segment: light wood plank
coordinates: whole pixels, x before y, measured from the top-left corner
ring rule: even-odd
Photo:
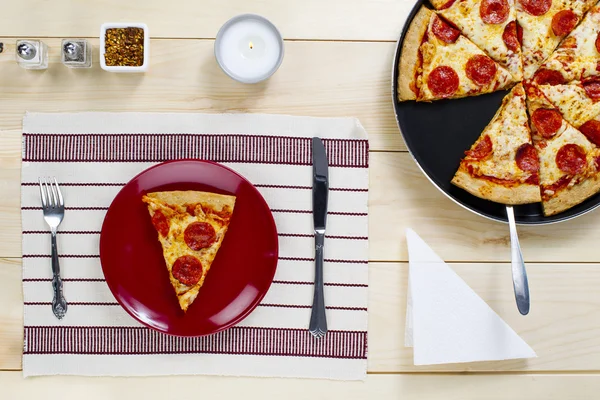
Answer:
[[[269,81],[254,85],[241,84],[227,77],[219,68],[215,60],[212,40],[153,40],[151,44],[151,66],[146,74],[117,74],[104,71],[99,67],[96,46],[94,52],[94,64],[91,70],[70,70],[60,63],[60,39],[46,39],[50,49],[50,68],[45,71],[29,71],[21,69],[14,60],[14,40],[6,41],[5,51],[0,54],[0,94],[2,101],[2,112],[0,116],[0,130],[20,130],[24,111],[92,111],[245,112],[256,112],[331,117],[357,117],[370,134],[370,145],[372,150],[401,150],[405,148],[394,117],[391,95],[391,67],[395,44],[389,43],[287,42],[285,59],[279,71]]]
[[[17,370],[21,368],[21,356],[23,348],[23,299],[21,279],[21,264],[20,260],[14,259],[0,259],[0,304],[3,304],[0,308],[0,370]]]
[[[508,264],[454,264],[453,268],[514,329],[531,345],[538,354],[538,358],[525,361],[521,360],[424,367],[415,367],[412,363],[412,349],[404,347],[404,327],[406,302],[407,264],[381,263],[371,263],[370,268],[369,330],[369,372],[466,371],[600,371],[600,298],[597,294],[597,289],[600,285],[600,265],[560,265],[528,264],[532,298],[532,312],[526,317],[521,316],[516,309]],[[0,304],[4,305],[0,310],[0,369],[19,369],[21,364],[22,328],[21,271],[18,263],[4,260],[0,265]]]
[[[376,0],[372,1],[356,0],[290,0],[286,1],[270,0],[255,0],[250,3],[240,0],[227,2],[225,6],[219,0],[177,0],[166,3],[160,0],[131,0],[126,2],[115,0],[89,0],[85,1],[63,0],[51,2],[40,0],[8,1],[3,3],[3,15],[16,18],[4,18],[0,30],[0,36],[13,36],[98,37],[101,24],[105,22],[143,22],[147,24],[152,37],[187,38],[214,38],[222,24],[234,15],[250,12],[265,16],[275,24],[285,38],[294,39],[347,40],[397,40],[406,17],[414,4],[414,0]]]
[[[189,376],[146,378],[43,377],[32,379],[23,379],[20,372],[0,372],[0,386],[7,399],[19,398],[53,400],[85,399],[93,400],[143,398],[149,400],[161,400],[172,398],[174,388],[183,393],[194,393],[200,389],[203,398],[235,399],[248,397],[250,393],[267,399],[284,398],[289,400],[310,399],[374,399],[431,400],[435,399],[456,400],[498,400],[502,399],[521,400],[541,399],[548,400],[561,400],[592,399],[600,389],[600,375],[429,375],[425,374],[409,375],[369,375],[365,382],[346,382],[322,380],[282,379],[263,379]]]
[[[369,217],[370,229],[370,256],[372,261],[408,261],[408,256],[405,237],[405,228],[412,228],[446,261],[510,261],[510,239],[507,225],[478,216],[464,209],[443,195],[422,173],[407,153],[377,153],[371,155],[370,170]],[[524,257],[527,262],[600,262],[600,254],[596,249],[600,223],[600,212],[597,210],[573,220],[547,226],[519,226],[518,231]]]
[[[527,316],[521,316],[516,307],[511,279],[510,264],[451,264],[453,268],[465,281],[479,295],[535,350],[538,357],[533,359],[431,366],[413,366],[413,350],[404,347],[404,335],[408,268],[408,264],[372,263],[370,267],[369,338],[369,371],[391,372],[442,371],[567,371],[600,370],[600,296],[597,289],[600,284],[600,264],[527,264],[532,303],[531,313]]]
[[[407,153],[370,153],[370,239],[369,248],[371,261],[408,261],[405,234],[406,228],[413,228],[445,261],[464,262],[476,261],[499,262],[510,262],[509,232],[506,225],[479,217],[455,204],[438,191],[423,175]],[[598,210],[574,220],[553,225],[536,227],[518,227],[523,253],[527,262],[600,262],[600,253],[596,251],[600,214]],[[20,205],[20,168],[18,160],[20,156],[20,134],[14,130],[0,135],[0,187],[4,196],[0,205],[0,257],[21,257]]]

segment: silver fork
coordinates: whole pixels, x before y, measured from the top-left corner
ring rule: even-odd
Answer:
[[[51,232],[52,266],[53,277],[52,282],[54,293],[52,304],[52,308],[53,312],[58,319],[62,319],[65,315],[67,311],[67,303],[63,295],[63,284],[61,279],[56,236],[58,227],[62,221],[64,216],[64,204],[63,197],[55,177],[51,179],[47,178],[39,178],[39,183],[42,206],[44,219],[50,228]]]

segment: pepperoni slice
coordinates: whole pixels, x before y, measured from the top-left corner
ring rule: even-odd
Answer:
[[[590,97],[593,101],[597,101],[600,100],[600,81],[591,81],[583,83],[583,86],[588,97]]]
[[[481,160],[491,154],[493,146],[490,137],[486,134],[477,144],[473,149],[466,152],[466,155],[477,160]]]
[[[459,82],[459,78],[454,69],[448,66],[439,66],[432,71],[427,79],[427,86],[434,96],[442,98],[450,97],[458,90]]]
[[[600,52],[600,32],[599,32],[596,39],[595,44],[595,46],[598,52]]]
[[[554,85],[558,85],[566,83],[564,77],[559,71],[551,70],[544,68],[540,68],[536,73],[534,77],[534,81],[538,84],[542,85],[545,84]]]
[[[552,30],[556,36],[564,36],[571,32],[575,27],[579,21],[578,17],[573,11],[569,10],[562,10],[555,14],[552,20]]]
[[[521,5],[526,12],[534,16],[542,16],[550,10],[552,4],[552,0],[519,0]]]
[[[153,224],[155,228],[161,236],[166,237],[168,234],[170,229],[168,220],[162,212],[161,210],[157,210],[153,215],[151,219],[152,223]]]
[[[532,144],[528,143],[524,143],[517,149],[516,156],[516,162],[518,166],[521,170],[534,173],[538,171],[540,166],[538,157],[537,152]]]
[[[496,75],[497,69],[496,63],[490,58],[486,56],[482,55],[475,55],[470,58],[467,62],[466,67],[466,73],[469,78],[470,79],[477,84],[481,85],[485,85],[489,83],[493,80]]]
[[[590,120],[583,124],[579,129],[590,141],[600,147],[600,121],[594,120]]]
[[[444,42],[450,44],[455,42],[458,38],[460,34],[459,30],[455,29],[446,22],[440,18],[436,16],[432,26],[432,30],[436,37],[437,37]]]
[[[575,175],[582,172],[585,168],[586,164],[586,154],[583,148],[576,144],[566,144],[559,149],[556,156],[556,164],[560,170],[571,175]]]
[[[195,256],[185,255],[178,258],[175,262],[172,268],[172,273],[174,277],[182,283],[188,286],[193,286],[199,281],[202,276],[203,268],[201,263]]]
[[[517,25],[516,21],[512,21],[506,25],[503,33],[502,38],[508,49],[514,52],[518,52],[520,45],[517,34]]]
[[[212,245],[216,238],[216,234],[214,229],[212,225],[208,223],[204,222],[193,222],[185,229],[184,234],[184,239],[189,248],[196,251],[206,248]]]
[[[480,16],[483,21],[488,24],[499,24],[503,23],[507,20],[509,15],[510,7],[508,0],[482,0],[480,4]]]
[[[531,117],[533,123],[540,135],[546,138],[550,138],[556,134],[562,125],[563,120],[561,115],[557,110],[540,108],[534,111]]]

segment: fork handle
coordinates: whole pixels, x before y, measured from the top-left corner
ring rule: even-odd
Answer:
[[[315,270],[314,293],[311,317],[309,327],[309,331],[316,337],[323,337],[327,332],[327,324],[324,300],[323,266],[324,260],[323,250],[324,244],[324,233],[317,232],[315,235]]]
[[[52,265],[53,278],[52,283],[54,294],[52,304],[52,309],[55,315],[58,319],[62,319],[65,315],[67,310],[67,304],[63,294],[63,283],[60,274],[60,267],[57,248],[56,232],[52,231],[51,235]]]

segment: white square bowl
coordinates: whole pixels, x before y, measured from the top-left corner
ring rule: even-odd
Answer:
[[[107,71],[125,73],[135,73],[147,71],[149,64],[149,52],[150,38],[147,25],[143,23],[105,23],[101,25],[100,40],[100,47],[99,51],[100,55],[100,64],[101,68]],[[107,30],[113,28],[127,28],[129,27],[142,28],[144,33],[144,41],[143,64],[140,66],[107,66],[105,60],[105,35]]]

